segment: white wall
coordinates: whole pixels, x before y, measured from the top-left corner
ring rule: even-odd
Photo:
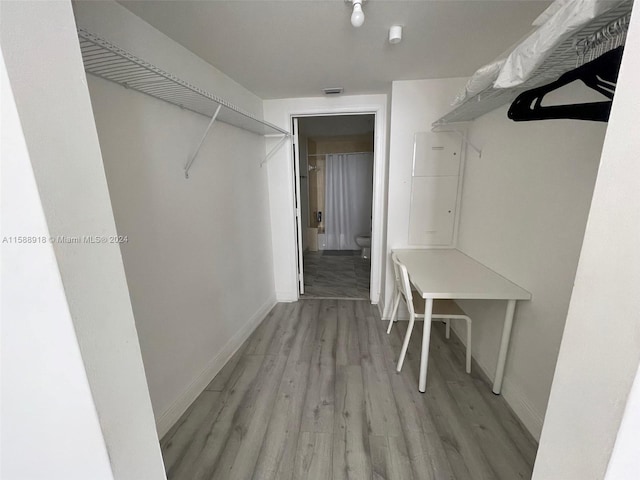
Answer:
[[[92,76],[87,76],[118,232],[128,236],[128,242],[121,247],[151,396],[159,432],[162,436],[215,375],[234,351],[275,303],[266,168],[259,168],[265,149],[265,138],[222,123],[215,123],[186,180],[182,168],[208,125],[207,118]],[[78,24],[116,44],[256,114],[261,115],[262,101],[116,3],[89,3],[75,4]]]
[[[623,414],[640,360],[640,240],[640,190],[637,185],[640,174],[640,137],[634,133],[640,123],[640,101],[636,89],[640,82],[640,11],[636,8],[633,13],[605,142],[567,318],[533,476],[534,480],[575,480],[604,478],[618,430],[622,433],[634,422],[634,415]],[[636,479],[637,470],[630,475],[613,476],[613,470],[608,477],[617,480]],[[637,409],[637,402],[633,398],[629,408]],[[637,430],[633,434],[637,458]]]
[[[637,372],[628,398],[612,452],[607,468],[605,479],[609,480],[634,479],[640,471],[640,446],[637,440],[637,435],[640,430],[640,367]]]
[[[465,83],[467,79],[446,79],[403,81],[393,82],[391,100],[388,189],[387,244],[385,255],[386,274],[384,284],[384,297],[385,319],[390,315],[391,303],[391,296],[393,292],[393,270],[390,258],[391,249],[412,247],[408,244],[414,138],[416,132],[430,131],[432,123],[451,110],[450,101]]]
[[[40,245],[32,250],[15,249],[4,266],[13,274],[17,268],[34,268],[20,271],[21,278],[2,279],[12,284],[2,293],[11,295],[8,314],[8,329],[3,331],[3,372],[3,410],[3,435],[19,432],[18,438],[2,438],[3,478],[78,478],[112,478],[137,480],[165,478],[120,251],[117,244],[107,243],[59,243]],[[20,170],[6,170],[3,149],[3,174],[22,183],[9,186],[6,206],[13,234],[45,234],[42,211],[51,237],[113,236],[116,232],[70,2],[2,2],[2,50],[42,208],[35,198],[23,143],[7,162]],[[86,381],[91,389],[95,412],[90,403]],[[79,365],[78,344],[84,365],[84,373]],[[21,198],[29,203],[7,205]],[[97,433],[97,415],[104,440]],[[55,255],[58,273],[53,266],[52,250]],[[112,471],[106,464],[105,445]],[[14,191],[21,184],[25,191]]]
[[[2,91],[2,130],[1,134],[2,184],[2,238],[8,239],[2,243],[2,331],[1,344],[2,386],[0,390],[2,407],[0,442],[2,453],[0,477],[7,480],[32,479],[113,479],[105,445],[83,363],[52,246],[49,242],[30,244],[7,243],[15,236],[35,236],[46,239],[50,237],[5,67],[3,58],[0,84]],[[64,442],[60,441],[61,425],[64,425]]]
[[[333,113],[342,114],[365,112],[377,112],[376,119],[375,136],[374,195],[377,190],[380,196],[373,201],[373,213],[378,219],[378,232],[375,223],[372,241],[372,254],[379,252],[376,258],[372,258],[371,301],[378,304],[380,289],[380,272],[384,254],[383,237],[383,228],[385,216],[384,193],[386,173],[387,133],[387,95],[362,95],[354,96],[300,98],[269,100],[264,101],[264,119],[284,129],[291,130],[291,116],[313,115]],[[269,195],[273,241],[274,275],[276,296],[279,301],[295,301],[299,298],[297,285],[293,190],[293,163],[290,142],[286,142],[279,151],[268,160]],[[277,138],[267,141],[267,151],[278,142]]]
[[[459,234],[460,249],[532,293],[532,300],[518,303],[505,375],[503,395],[533,435],[539,438],[570,297],[606,127],[605,123],[565,120],[552,120],[516,123],[506,118],[507,105],[474,121],[470,126],[469,139],[483,150],[481,159],[468,149],[462,201],[462,213]],[[474,321],[472,355],[490,377],[494,376],[506,302],[467,302],[461,304]],[[573,86],[555,95],[555,101],[570,103],[584,91]]]

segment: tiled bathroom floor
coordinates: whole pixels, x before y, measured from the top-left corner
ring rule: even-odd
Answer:
[[[360,251],[353,251],[351,255],[343,255],[335,256],[323,255],[322,251],[316,252],[305,252],[304,257],[304,275],[305,291],[304,298],[350,298],[369,299],[370,264],[370,260],[361,258]]]

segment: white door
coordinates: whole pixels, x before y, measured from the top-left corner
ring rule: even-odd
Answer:
[[[298,135],[298,118],[293,118],[292,132],[293,136],[292,149],[293,147],[294,177],[294,196],[295,226],[296,238],[297,260],[297,269],[299,289],[299,294],[304,294],[303,260],[302,223],[300,191],[300,153]]]

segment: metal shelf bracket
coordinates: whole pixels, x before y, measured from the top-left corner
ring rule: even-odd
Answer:
[[[212,117],[210,122],[201,139],[195,151],[184,167],[185,173],[185,178],[188,179],[189,177],[189,171],[203,144],[221,109],[222,105],[218,105],[217,109]]]
[[[459,123],[444,124],[438,125],[433,125],[431,131],[435,133],[454,133],[460,136],[463,141],[463,145],[471,147],[478,155],[479,158],[482,158],[482,150],[469,141],[468,141],[466,133],[466,123]],[[461,128],[456,128],[456,125],[460,127]]]
[[[280,140],[268,153],[260,164],[261,168],[275,153],[284,144],[286,140],[290,138],[292,136],[289,134],[283,134]]]

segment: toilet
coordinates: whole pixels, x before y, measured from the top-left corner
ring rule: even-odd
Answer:
[[[361,248],[361,257],[365,259],[370,259],[371,235],[369,234],[362,234],[355,237],[355,241],[357,245]]]

